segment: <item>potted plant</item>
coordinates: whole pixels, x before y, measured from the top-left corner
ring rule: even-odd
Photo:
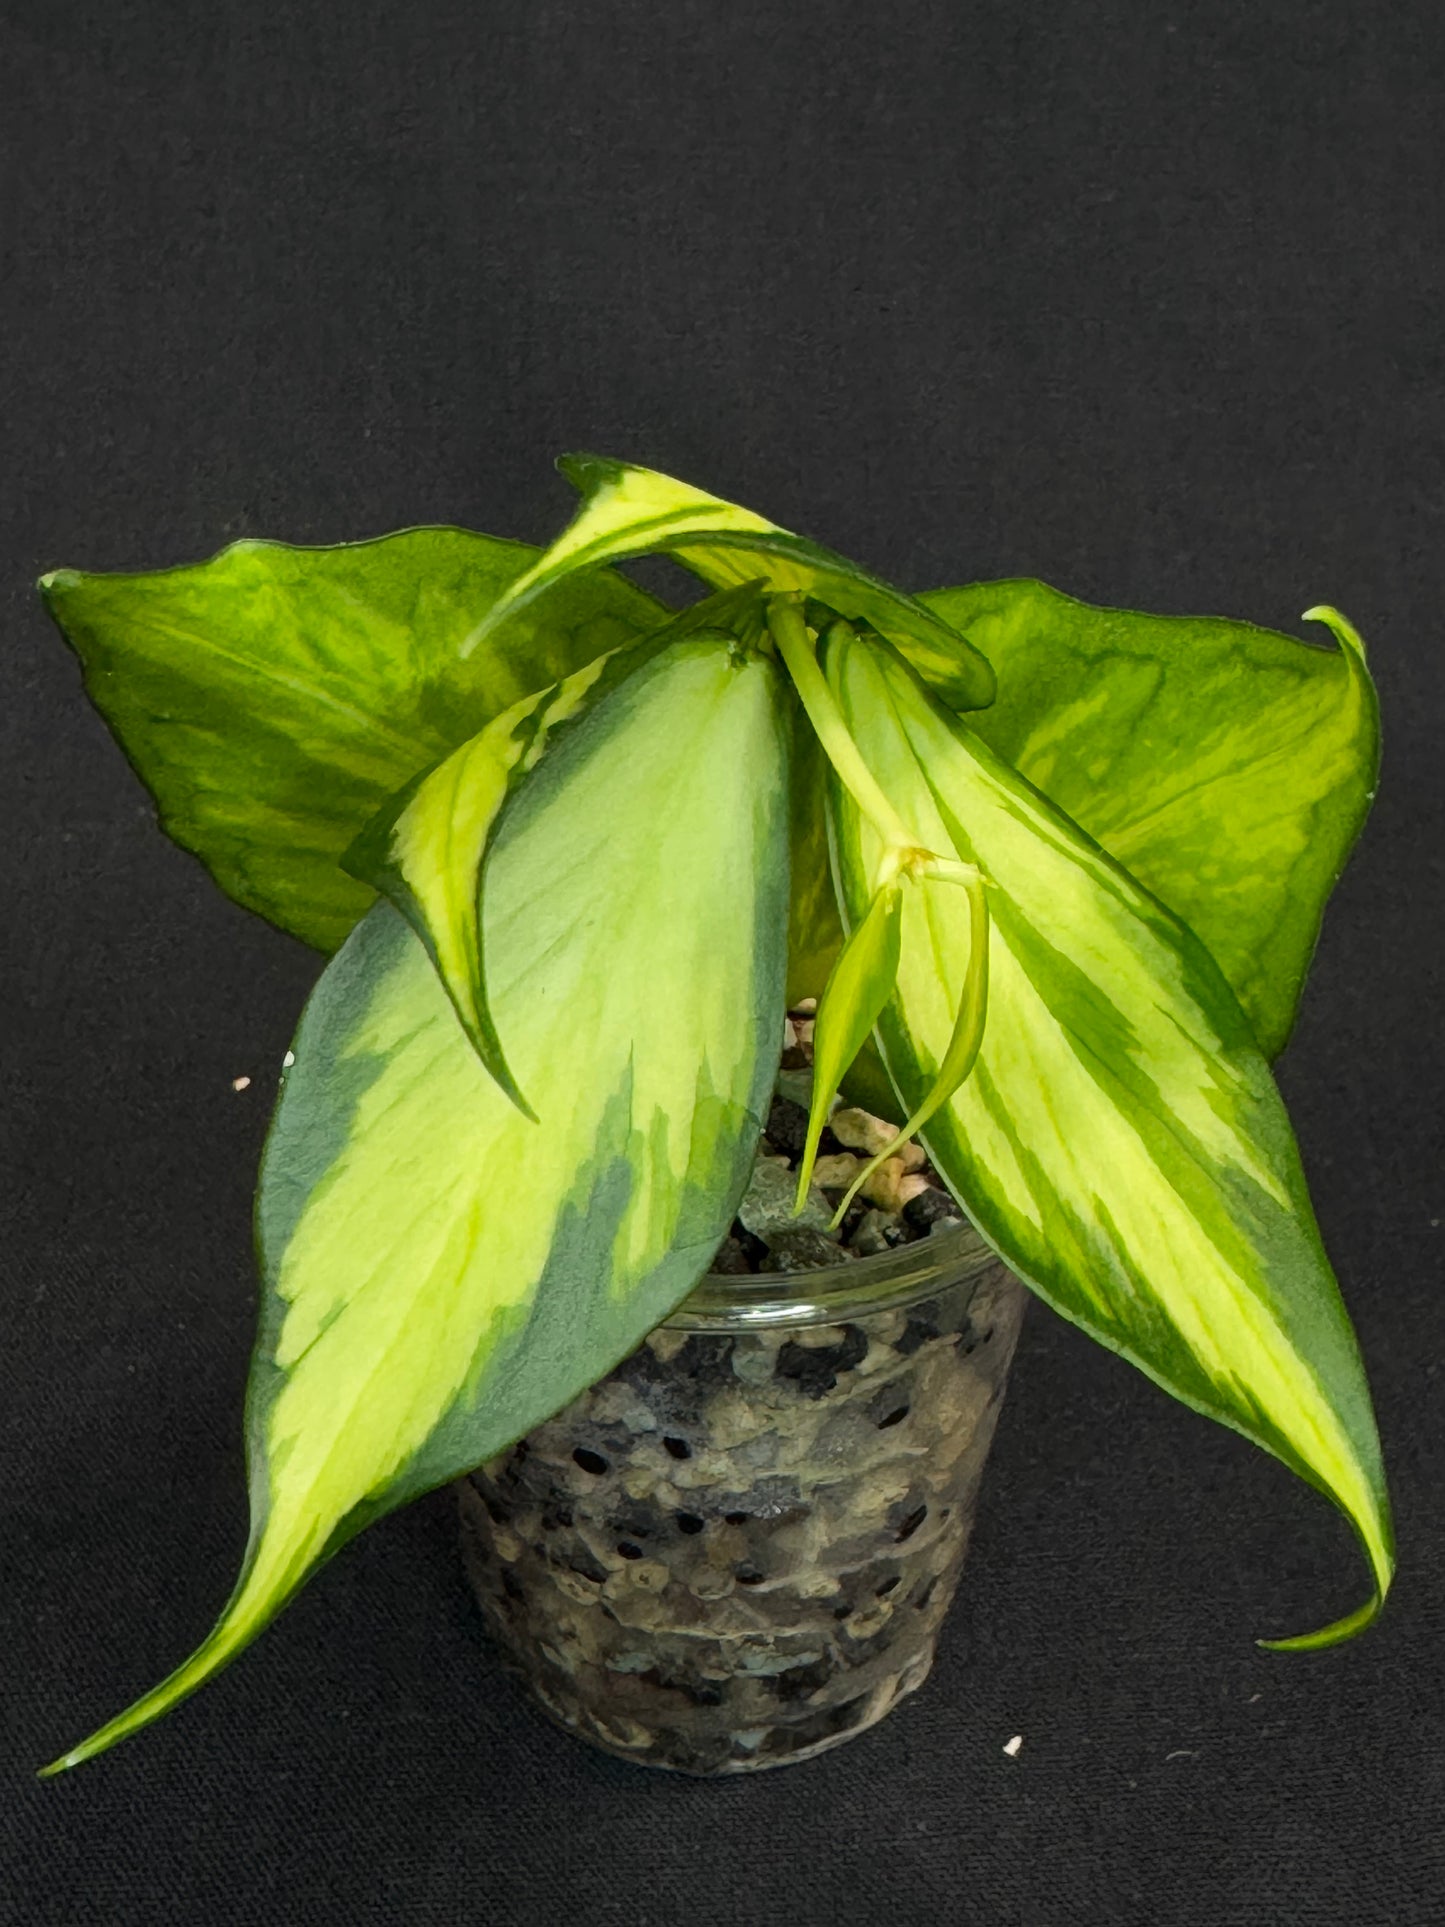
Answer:
[[[1026,1286],[1187,1404],[1250,1437],[1331,1498],[1356,1529],[1371,1579],[1368,1601],[1321,1631],[1265,1642],[1290,1649],[1337,1642],[1375,1617],[1393,1569],[1388,1506],[1365,1378],[1268,1064],[1288,1038],[1323,907],[1374,794],[1378,715],[1359,637],[1334,610],[1312,609],[1338,645],[1322,648],[1241,623],[1108,612],[1021,580],[909,596],[747,510],[645,469],[589,458],[563,462],[584,503],[547,552],[446,527],[320,550],[240,541],[207,563],[143,575],[49,574],[40,585],[98,707],[157,801],[162,824],[236,900],[331,955],[287,1055],[256,1200],[263,1303],[246,1413],[253,1527],[239,1582],[213,1633],[173,1675],[46,1770],[73,1766],[158,1717],[250,1643],[317,1566],[371,1520],[444,1481],[461,1480],[474,1577],[501,1641],[558,1717],[632,1757],[714,1771],[800,1755],[854,1732],[922,1678],[956,1568]],[[708,592],[677,613],[611,566],[650,552],[674,556]]]

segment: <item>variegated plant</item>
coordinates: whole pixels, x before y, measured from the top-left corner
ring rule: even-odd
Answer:
[[[1271,1644],[1322,1646],[1366,1625],[1382,1603],[1393,1563],[1387,1502],[1366,1382],[1267,1062],[1287,1040],[1324,904],[1369,806],[1377,769],[1377,710],[1359,639],[1338,614],[1317,609],[1339,646],[1319,647],[1240,623],[1106,612],[1022,580],[908,596],[754,514],[649,471],[591,459],[563,464],[585,495],[580,515],[549,551],[433,527],[328,550],[243,541],[205,564],[138,576],[53,573],[41,585],[96,703],[158,802],[162,822],[234,898],[333,957],[301,1019],[262,1164],[257,1212],[264,1300],[247,1410],[253,1529],[241,1576],[216,1629],[181,1669],[48,1770],[93,1756],[178,1702],[256,1636],[318,1565],[370,1520],[496,1453],[607,1371],[691,1291],[729,1227],[767,1107],[788,998],[819,994],[810,1157],[839,1082],[915,1133],[977,1227],[1039,1295],[1188,1404],[1252,1438],[1333,1499],[1355,1527],[1373,1578],[1369,1602],[1320,1632]],[[679,615],[608,565],[664,550],[712,591]]]

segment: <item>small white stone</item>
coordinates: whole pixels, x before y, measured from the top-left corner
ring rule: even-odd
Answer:
[[[898,1132],[893,1126],[857,1107],[844,1107],[833,1113],[830,1119],[830,1127],[837,1138],[848,1148],[873,1155],[892,1143]]]
[[[847,1152],[817,1158],[813,1175],[814,1184],[823,1189],[847,1189],[862,1168],[862,1160]]]
[[[283,1068],[290,1068],[296,1061],[294,1052],[288,1049],[283,1058]]]
[[[1023,1744],[1023,1735],[1015,1735],[1005,1743],[1002,1749],[1003,1753],[1012,1758],[1018,1755]]]
[[[687,1342],[690,1334],[686,1329],[659,1327],[650,1332],[646,1343],[661,1363],[666,1364],[678,1353]]]
[[[249,1088],[252,1079],[245,1074],[232,1079],[231,1088],[236,1092],[241,1092]]]

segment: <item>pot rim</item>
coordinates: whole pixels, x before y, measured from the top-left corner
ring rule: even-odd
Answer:
[[[825,1324],[901,1306],[945,1288],[980,1277],[1003,1261],[966,1219],[954,1228],[877,1255],[807,1271],[772,1274],[705,1274],[688,1299],[662,1323],[666,1327],[697,1332]]]

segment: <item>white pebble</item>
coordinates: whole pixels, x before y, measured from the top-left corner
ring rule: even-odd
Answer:
[[[846,1107],[834,1112],[830,1119],[830,1127],[839,1141],[849,1148],[873,1155],[892,1143],[897,1134],[896,1128],[857,1107]]]
[[[891,1213],[899,1213],[910,1200],[930,1188],[924,1178],[917,1172],[907,1172],[901,1158],[891,1157],[876,1169],[863,1186],[863,1194],[884,1210]]]
[[[817,1158],[814,1169],[813,1182],[821,1189],[846,1189],[862,1168],[862,1160],[849,1152]]]
[[[245,1074],[232,1079],[231,1087],[236,1093],[246,1090],[251,1085],[251,1078]]]
[[[1002,1749],[1003,1753],[1012,1758],[1017,1756],[1023,1744],[1023,1735],[1015,1735],[1006,1742]]]
[[[294,1052],[288,1049],[283,1058],[283,1068],[290,1068],[296,1061]]]

